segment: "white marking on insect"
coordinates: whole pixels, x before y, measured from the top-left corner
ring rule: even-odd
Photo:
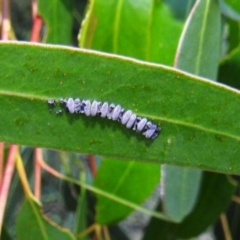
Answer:
[[[74,106],[75,106],[73,98],[69,98],[66,103],[66,107],[70,113],[74,113]]]
[[[147,138],[152,138],[153,135],[155,131],[155,129],[148,129],[147,131],[142,134]]]
[[[82,101],[85,105],[84,110],[84,112],[86,116],[90,116],[91,110],[91,102],[88,100],[84,100]]]
[[[122,124],[126,124],[130,118],[132,114],[132,111],[131,110],[127,110],[123,115],[121,120]]]
[[[160,132],[161,128],[156,125],[149,121],[148,121],[146,125],[143,130],[143,134],[146,138],[150,138],[153,139],[157,137],[159,132]]]
[[[134,124],[136,120],[137,117],[136,114],[132,114],[129,119],[126,125],[127,128],[131,128]]]
[[[80,113],[81,111],[81,102],[79,98],[78,98],[74,100],[74,112],[76,113]]]
[[[103,118],[107,116],[108,110],[109,107],[108,102],[104,102],[100,108],[99,115]]]
[[[112,118],[112,114],[115,107],[115,104],[111,103],[109,106],[108,113],[107,114],[107,118],[110,119]]]
[[[119,105],[117,105],[114,109],[112,113],[112,120],[115,120],[113,121],[118,120],[118,118],[120,114],[121,110],[121,106]]]
[[[147,122],[147,120],[148,119],[144,118],[142,119],[137,123],[136,130],[137,132],[141,132],[144,128]]]
[[[91,105],[91,114],[92,116],[96,116],[98,112],[100,102],[94,101],[93,102]]]

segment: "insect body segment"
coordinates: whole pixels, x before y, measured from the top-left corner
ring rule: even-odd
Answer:
[[[69,113],[74,114],[74,113],[79,114],[84,114],[87,116],[99,116],[103,118],[106,118],[121,122],[123,124],[128,128],[132,128],[134,130],[143,134],[146,138],[153,139],[157,137],[161,130],[161,128],[155,124],[145,118],[138,116],[130,110],[126,110],[119,105],[116,105],[112,103],[104,102],[103,103],[95,100],[92,103],[88,100],[81,100],[78,98],[74,100],[73,98],[63,99],[61,97],[60,101],[64,106]],[[55,100],[50,99],[52,100],[48,100],[48,104],[51,106],[55,105]]]

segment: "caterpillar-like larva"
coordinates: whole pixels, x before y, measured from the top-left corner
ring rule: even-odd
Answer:
[[[159,134],[161,130],[160,126],[158,126],[145,118],[138,116],[130,110],[126,110],[119,105],[116,105],[112,103],[95,101],[91,102],[90,100],[80,100],[79,98],[73,99],[74,98],[62,99],[61,97],[60,101],[64,106],[69,113],[74,114],[84,114],[87,116],[99,116],[103,118],[107,117],[109,119],[120,122],[126,126],[127,128],[131,128],[136,131],[141,133],[147,138],[152,139],[156,138]],[[56,103],[54,99],[49,99],[48,102],[49,106],[55,107]],[[58,115],[61,110],[56,112]]]

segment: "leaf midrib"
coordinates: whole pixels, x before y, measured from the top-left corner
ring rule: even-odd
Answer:
[[[194,74],[198,75],[202,75],[200,73],[200,63],[202,62],[201,59],[203,52],[204,38],[205,34],[204,33],[206,30],[206,25],[208,14],[209,7],[210,3],[210,0],[208,0],[206,3],[205,9],[206,9],[205,13],[203,17],[202,26],[203,26],[201,30],[200,31],[199,49],[199,53],[196,58],[196,68],[194,72]]]
[[[170,123],[182,126],[199,130],[213,134],[220,135],[226,137],[231,138],[235,140],[240,141],[240,135],[239,137],[235,135],[220,131],[213,130],[203,126],[189,123],[190,122],[185,122],[174,119],[167,118],[163,117],[159,117],[152,115],[151,115],[144,113],[138,112],[136,113],[140,115],[143,117],[156,120]],[[28,94],[18,93],[10,91],[6,91],[0,90],[0,95],[13,96],[11,97],[15,96],[20,97],[31,100],[31,101],[35,99],[37,100],[46,101],[52,97],[41,96],[37,95],[39,96]]]

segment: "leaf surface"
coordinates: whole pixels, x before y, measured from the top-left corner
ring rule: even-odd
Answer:
[[[38,0],[39,13],[43,18],[43,19],[46,24],[46,29],[45,40],[47,43],[60,44],[70,45],[72,40],[72,32],[73,18],[72,14],[73,10],[73,5],[74,1],[72,0]]]
[[[182,23],[177,21],[174,19],[169,7],[161,1],[156,1],[152,0],[148,1],[139,1],[127,0],[117,1],[113,0],[107,1],[101,0],[97,0],[90,3],[87,17],[84,22],[80,35],[79,43],[81,47],[89,48],[99,50],[106,52],[115,53],[154,62],[160,62],[165,64],[172,65],[177,44],[182,28]]]
[[[94,186],[98,188],[120,197],[136,204],[141,204],[145,198],[151,194],[153,190],[153,186],[159,182],[160,178],[160,167],[157,168],[155,164],[147,164],[142,162],[130,161],[127,162],[119,160],[109,159],[104,159],[102,164],[101,164],[97,175],[95,181]],[[103,224],[109,224],[119,220],[126,217],[133,209],[112,201],[102,196],[98,196],[97,213],[97,222]],[[114,179],[111,182],[111,176]]]
[[[200,191],[198,199],[196,205],[191,213],[180,223],[172,223],[153,218],[150,222],[145,232],[143,240],[154,239],[174,240],[175,239],[188,239],[196,236],[200,234],[215,222],[224,209],[228,206],[229,202],[229,198],[233,195],[236,188],[236,184],[227,176],[220,174],[208,172],[204,172],[203,176],[203,180]],[[210,210],[209,206],[214,206]],[[160,203],[158,209],[158,211],[160,207]]]
[[[240,110],[240,92],[230,88],[168,67],[95,52],[62,47],[46,46],[35,44],[14,43],[0,43],[0,50],[2,54],[0,78],[0,104],[1,112],[0,139],[4,141],[27,145],[46,147],[127,159],[149,161],[157,163],[165,163],[199,168],[230,173],[240,173],[240,167],[239,155],[240,151]],[[161,135],[154,140],[147,140],[142,135],[131,130],[119,123],[96,117],[87,117],[83,115],[73,115],[66,113],[59,115],[55,115],[55,109],[51,112],[47,103],[47,99],[60,97],[79,97],[83,99],[97,100],[118,103],[126,109],[131,109],[138,114],[148,118],[161,125],[162,129]]]
[[[217,0],[197,0],[192,10],[184,28],[180,41],[179,47],[177,51],[177,55],[175,59],[175,64],[178,68],[194,74],[212,79],[216,79],[217,73],[217,68],[220,57],[221,26],[221,22],[219,6]],[[194,39],[191,38],[194,36]]]
[[[181,222],[192,210],[195,205],[198,196],[199,190],[201,184],[201,180],[202,172],[198,169],[186,168],[168,165],[164,165],[162,171],[164,172],[162,180],[163,184],[162,183],[164,194],[163,198],[163,202],[164,210],[165,214],[177,222]]]
[[[16,228],[17,234],[17,239],[22,240],[32,239],[33,235],[35,240],[48,240],[52,239],[67,240],[74,240],[75,238],[66,229],[62,229],[55,224],[54,225],[51,221],[44,218],[41,213],[40,208],[35,202],[30,199],[27,199],[23,204],[17,218]]]
[[[240,82],[239,78],[240,70],[240,47],[237,47],[235,50],[230,53],[227,57],[222,60],[220,66],[218,74],[218,78],[220,82],[227,84],[236,88],[240,89]]]

